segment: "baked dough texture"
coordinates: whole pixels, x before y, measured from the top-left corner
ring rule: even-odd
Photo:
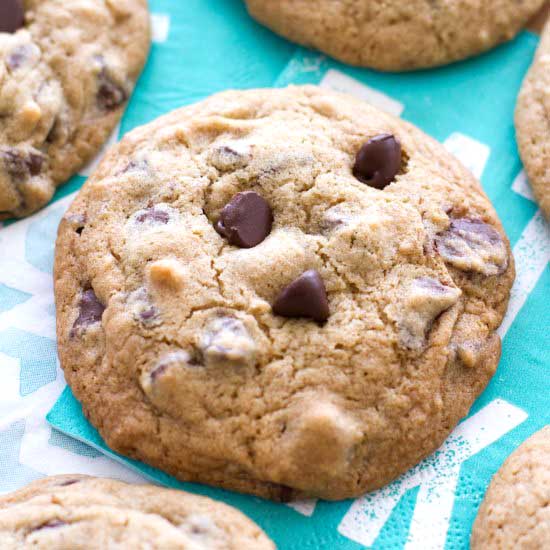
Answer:
[[[524,442],[507,460],[493,478],[480,508],[472,530],[471,550],[542,550],[550,546],[550,424]]]
[[[550,217],[550,19],[544,28],[534,61],[524,81],[518,98],[515,116],[516,134],[521,157],[527,174],[536,198],[548,220]]]
[[[25,0],[25,25],[14,32],[0,32],[0,220],[31,214],[49,201],[58,185],[64,182],[97,153],[119,120],[145,61],[149,47],[149,17],[146,0]]]
[[[504,316],[514,275],[513,258],[500,222],[476,179],[442,146],[411,125],[351,97],[311,86],[227,92],[174,112],[128,134],[108,155],[80,192],[60,224],[56,248],[55,285],[59,357],[67,379],[86,414],[112,449],[167,471],[182,480],[193,480],[280,500],[306,495],[332,499],[349,498],[384,485],[437,449],[496,371],[501,343],[495,331]],[[263,207],[246,217],[249,204]]]
[[[442,65],[478,54],[514,37],[543,4],[544,0],[432,0],[266,0],[246,0],[250,14],[260,22],[286,38],[308,47],[312,47],[346,63],[388,71],[401,71]]]
[[[95,478],[79,475],[52,476],[32,483],[19,491],[0,497],[0,547],[4,550],[42,549],[46,550],[77,549],[111,550],[116,548],[138,550],[275,550],[275,546],[255,524],[234,508],[212,500],[180,491],[164,489],[150,485],[131,485],[114,480]]]

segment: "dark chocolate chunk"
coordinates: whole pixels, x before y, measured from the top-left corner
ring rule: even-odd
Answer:
[[[65,486],[69,486],[77,483],[81,480],[77,479],[68,479],[70,480],[61,481],[63,482],[59,483],[59,486],[63,487]]]
[[[30,176],[36,176],[41,172],[44,160],[44,157],[40,154],[31,152],[27,154],[27,153],[12,148],[1,151],[0,156],[7,172],[14,181],[19,182],[26,180]]]
[[[24,25],[24,8],[22,0],[0,0],[0,32],[10,33],[14,33]]]
[[[34,153],[30,153],[27,158],[26,162],[31,176],[35,176],[41,173],[44,160],[44,156]]]
[[[329,306],[325,286],[321,277],[316,270],[308,270],[301,275],[281,291],[272,308],[274,313],[286,317],[304,317],[311,318],[319,322],[323,322],[327,320],[329,316]]]
[[[104,67],[99,74],[99,84],[97,96],[98,103],[101,108],[108,111],[114,110],[123,104],[128,99],[128,95],[125,89],[114,81],[109,75],[106,69]]]
[[[105,308],[98,299],[93,289],[88,289],[83,292],[81,298],[79,306],[79,314],[72,328],[72,335],[78,328],[85,328],[96,323],[101,322],[102,316]]]
[[[235,195],[232,199],[223,209],[215,228],[218,233],[227,239],[230,244],[245,248],[251,248],[259,244],[270,234],[273,221],[273,214],[270,206],[264,198],[252,191],[247,191]]]
[[[401,147],[400,143],[393,135],[387,134],[382,134],[369,139],[360,149],[357,154],[355,164],[353,168],[353,174],[357,179],[366,184],[377,189],[383,189],[393,181],[401,166]]]

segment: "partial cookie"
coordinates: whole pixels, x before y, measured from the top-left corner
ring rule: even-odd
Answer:
[[[518,99],[515,116],[516,134],[521,157],[535,195],[546,217],[550,219],[550,21],[548,21],[543,31],[533,64],[523,83]]]
[[[118,548],[157,550],[174,549],[199,550],[275,550],[275,546],[256,525],[237,510],[219,502],[180,491],[164,489],[150,485],[132,485],[108,479],[101,479],[78,475],[52,476],[35,482],[16,492],[0,497],[0,546],[2,550],[47,549],[86,549],[103,550]]]
[[[61,222],[56,250],[55,283],[59,353],[66,378],[90,419],[113,449],[161,468],[184,480],[194,480],[282,500],[303,494],[332,499],[352,497],[388,483],[439,446],[495,372],[500,353],[500,339],[495,333],[505,311],[515,272],[508,242],[491,205],[473,176],[439,144],[410,125],[353,98],[311,87],[227,92],[175,112],[128,134],[89,180]]]
[[[304,46],[316,48],[346,63],[389,71],[409,70],[446,64],[481,53],[500,43],[514,37],[543,4],[545,0],[475,0],[471,1],[457,0],[388,0],[384,2],[372,0],[246,0],[250,12],[257,20],[281,35]]]
[[[521,445],[507,460],[493,478],[480,508],[472,531],[471,546],[472,550],[534,550],[550,548],[550,426],[546,426]]]
[[[2,0],[0,11],[0,219],[26,216],[44,205],[52,196],[57,186],[64,182],[97,153],[119,120],[145,61],[149,46],[149,18],[146,0],[8,0]]]

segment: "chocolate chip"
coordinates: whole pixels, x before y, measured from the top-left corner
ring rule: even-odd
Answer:
[[[323,322],[327,320],[329,316],[329,306],[326,291],[323,280],[316,270],[308,270],[301,275],[281,291],[272,308],[274,313],[286,317],[307,317],[319,322]]]
[[[56,528],[61,527],[67,525],[66,522],[62,521],[63,520],[54,519],[43,524],[34,529],[33,531],[36,531],[46,529]]]
[[[145,326],[152,326],[157,325],[161,322],[159,310],[153,304],[146,288],[142,287],[129,294],[127,300],[127,308],[140,323]]]
[[[397,323],[401,347],[418,351],[424,349],[433,324],[441,314],[456,304],[461,294],[460,289],[441,283],[438,279],[431,277],[419,277],[400,289],[385,309],[386,314]]]
[[[155,318],[158,313],[158,311],[152,306],[140,312],[139,315],[140,319],[145,323],[149,322],[154,318]]]
[[[128,98],[127,92],[108,75],[107,70],[103,68],[99,76],[99,85],[97,97],[99,106],[105,110],[109,111],[117,108],[125,102]]]
[[[148,170],[148,164],[147,160],[144,159],[140,160],[131,160],[123,169],[118,172],[118,175],[121,175],[125,173],[132,172],[144,172]]]
[[[199,343],[199,349],[202,360],[205,366],[212,368],[229,367],[227,366],[241,367],[251,365],[255,362],[257,347],[256,343],[241,320],[223,316],[212,321],[208,326]]]
[[[250,146],[244,142],[235,141],[217,147],[210,152],[210,161],[214,167],[223,172],[232,170],[236,170],[245,166],[249,163],[251,156]]]
[[[35,176],[41,173],[44,160],[44,156],[33,153],[30,153],[28,157],[26,162],[31,175],[31,176]]]
[[[83,292],[81,298],[79,306],[79,315],[74,324],[71,333],[73,336],[78,328],[85,328],[96,323],[101,322],[102,316],[105,308],[98,299],[93,289],[88,289]]]
[[[1,152],[0,154],[5,168],[11,178],[17,181],[23,181],[29,174],[29,169],[24,157],[17,149],[9,149]]]
[[[24,25],[24,9],[22,0],[0,0],[0,32],[14,33]]]
[[[445,294],[449,290],[448,286],[444,285],[439,281],[430,277],[420,277],[415,280],[415,284],[419,287],[432,292],[434,294]]]
[[[435,236],[435,245],[438,252],[444,260],[460,270],[467,271],[475,271],[488,276],[502,273],[508,267],[508,253],[507,248],[499,232],[492,226],[480,220],[465,218],[452,219],[448,230]]]
[[[137,214],[135,219],[139,223],[143,223],[148,222],[160,224],[166,224],[169,222],[170,218],[169,212],[165,211],[154,206],[146,209]]]
[[[154,382],[168,370],[169,366],[168,364],[161,364],[158,366],[150,373],[151,379]]]
[[[33,152],[27,153],[14,149],[8,149],[0,152],[0,157],[2,160],[6,170],[12,179],[19,182],[25,180],[30,176],[35,176],[40,173],[43,165],[44,159],[42,155]]]
[[[21,67],[30,56],[32,53],[33,47],[29,44],[18,45],[14,50],[11,51],[6,60],[6,63],[9,69],[13,71]]]
[[[69,486],[77,483],[81,480],[78,479],[68,479],[70,480],[66,480],[58,484],[61,487]]]
[[[395,136],[388,134],[382,134],[369,139],[358,151],[353,169],[353,174],[357,179],[366,184],[377,189],[383,189],[393,181],[401,166],[401,147],[400,143]]]
[[[253,191],[247,191],[235,195],[232,199],[223,209],[215,228],[218,233],[227,239],[230,244],[245,248],[251,248],[259,244],[270,234],[273,221],[273,216],[271,208],[265,199]]]

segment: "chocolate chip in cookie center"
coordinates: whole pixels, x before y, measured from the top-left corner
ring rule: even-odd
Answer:
[[[274,313],[281,316],[293,318],[302,317],[310,318],[319,322],[323,322],[327,320],[329,316],[329,307],[325,285],[319,273],[315,270],[308,270],[301,275],[281,291],[272,308]]]
[[[230,244],[243,248],[252,248],[261,243],[271,232],[273,220],[272,209],[265,199],[255,192],[247,191],[235,195],[223,209],[219,219],[214,227],[219,234],[227,239]]]
[[[24,9],[22,0],[0,0],[0,32],[10,33],[14,33],[24,25]]]
[[[390,134],[380,134],[370,139],[362,145],[357,154],[353,170],[353,174],[359,181],[377,189],[383,189],[393,181],[401,166],[401,146],[399,140],[394,136]]]

